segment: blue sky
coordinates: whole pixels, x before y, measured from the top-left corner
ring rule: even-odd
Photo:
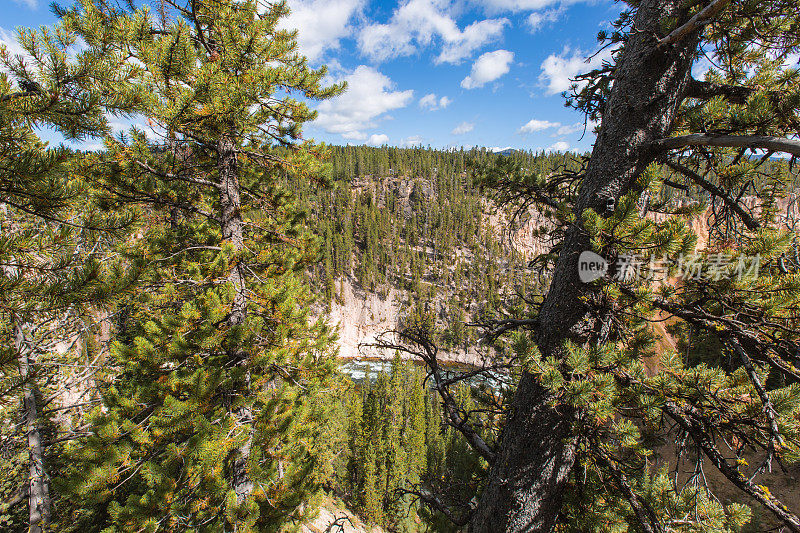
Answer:
[[[569,86],[569,78],[599,65],[605,54],[586,60],[597,48],[596,35],[616,18],[621,6],[609,0],[399,0],[289,0],[292,12],[284,25],[298,28],[300,47],[314,65],[328,64],[331,81],[348,80],[350,87],[347,93],[318,105],[319,118],[305,128],[305,136],[334,144],[387,144],[396,146],[427,145],[439,148],[463,146],[509,147],[536,150],[589,150],[595,137],[590,131],[583,135],[583,115],[564,107],[561,92]],[[0,41],[14,51],[14,27],[54,23],[48,0],[0,0]]]

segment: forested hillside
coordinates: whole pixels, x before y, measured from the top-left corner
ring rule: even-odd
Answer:
[[[498,156],[484,149],[442,151],[422,148],[405,149],[352,146],[330,148],[332,186],[302,192],[323,243],[322,260],[314,275],[324,288],[323,298],[333,318],[343,320],[341,335],[350,336],[353,323],[366,330],[352,345],[369,344],[381,330],[398,329],[415,313],[430,312],[437,318],[437,342],[455,358],[474,362],[476,354],[463,358],[467,351],[473,352],[479,332],[465,324],[496,319],[522,304],[521,296],[533,292],[539,281],[529,263],[546,247],[548,227],[538,227],[530,212],[524,226],[514,229],[509,223],[512,213],[492,201],[477,181],[478,168],[496,160]],[[537,154],[518,152],[511,159],[537,173],[550,174],[560,167],[572,168],[577,164],[574,154]],[[382,312],[368,300],[375,295],[393,301],[378,324],[373,315]],[[351,358],[357,353],[352,346],[344,346],[343,354]],[[364,304],[369,315],[352,313]],[[354,293],[358,296],[346,298],[345,293]],[[365,353],[380,355],[367,349]]]
[[[436,150],[428,148],[332,146],[327,160],[332,177],[328,186],[305,189],[300,194],[322,241],[320,263],[311,270],[313,282],[332,324],[339,324],[340,357],[392,357],[370,346],[381,333],[402,327],[413,315],[426,312],[435,316],[437,344],[447,360],[480,364],[477,347],[481,329],[476,326],[521,313],[528,297],[544,295],[550,274],[555,228],[543,208],[511,202],[508,194],[496,187],[496,172],[517,167],[530,176],[554,177],[579,170],[583,160],[581,154],[510,151],[503,155],[483,149]],[[645,200],[651,204],[647,210],[641,201],[640,208],[656,221],[680,210],[688,214],[704,239],[731,240],[731,226],[717,223],[730,216],[725,205],[701,187],[681,186],[681,173],[664,166],[665,187]],[[746,191],[741,200],[770,211],[780,225],[793,228],[797,217],[796,199],[765,195],[774,202],[766,206]],[[768,191],[776,177],[793,176],[787,160],[769,160],[753,184],[754,189]]]

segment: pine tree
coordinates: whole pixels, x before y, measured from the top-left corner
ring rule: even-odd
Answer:
[[[114,241],[131,222],[130,217],[101,213],[87,185],[74,171],[79,154],[64,147],[50,148],[36,136],[35,126],[51,126],[70,140],[102,135],[108,130],[103,111],[124,112],[129,108],[93,89],[99,66],[108,64],[86,52],[69,58],[77,36],[60,26],[50,30],[19,30],[17,36],[25,55],[11,56],[5,46],[0,45],[0,175],[0,225],[3,237],[0,246],[0,331],[4,340],[0,364],[0,402],[19,396],[21,419],[10,417],[10,432],[2,436],[14,449],[14,441],[24,434],[28,474],[17,479],[13,468],[2,472],[3,481],[25,485],[11,501],[28,501],[27,530],[36,533],[50,528],[53,510],[50,476],[58,460],[49,441],[62,441],[73,437],[62,433],[57,439],[42,407],[46,396],[50,413],[57,404],[65,386],[83,386],[60,368],[76,366],[73,353],[58,353],[54,347],[59,343],[86,341],[96,324],[96,316],[134,279],[136,268],[131,267],[124,275],[106,255]],[[72,410],[68,404],[57,409]],[[3,511],[14,511],[9,505]]]
[[[313,99],[331,97],[343,88],[320,86],[324,70],[311,70],[296,51],[295,34],[277,28],[278,20],[288,12],[285,3],[270,4],[264,11],[256,1],[165,1],[158,15],[144,9],[130,12],[88,0],[82,0],[77,7],[61,13],[65,24],[83,38],[90,50],[102,50],[132,67],[128,79],[103,88],[115,95],[136,94],[136,110],[157,133],[154,141],[134,127],[128,135],[105,139],[106,151],[87,161],[87,172],[107,194],[108,205],[142,205],[148,225],[129,253],[150,263],[144,291],[134,300],[126,328],[132,340],[115,344],[113,356],[119,372],[102,390],[103,406],[91,415],[90,435],[75,451],[75,471],[70,489],[86,501],[86,512],[70,526],[82,530],[181,530],[185,529],[246,531],[276,529],[289,516],[299,517],[302,502],[314,488],[312,439],[319,422],[313,399],[331,371],[329,336],[322,322],[310,326],[306,312],[309,294],[298,273],[317,258],[316,241],[303,221],[304,214],[287,189],[294,182],[318,177],[317,149],[299,142],[302,124],[315,116],[305,103],[287,94]]]
[[[785,59],[798,51],[797,2],[683,2],[648,0],[629,4],[612,33],[599,36],[615,49],[612,61],[576,80],[569,103],[601,123],[596,144],[581,168],[546,176],[513,163],[485,179],[498,190],[498,199],[526,209],[531,205],[555,215],[558,255],[544,301],[531,306],[528,316],[495,322],[488,333],[490,338],[510,329],[531,330],[513,337],[516,352],[524,363],[491,473],[469,526],[470,531],[550,531],[562,516],[565,530],[599,530],[628,527],[650,532],[673,529],[677,515],[697,530],[738,531],[748,520],[749,510],[742,503],[764,506],[776,526],[800,532],[798,510],[786,508],[761,475],[775,462],[795,462],[800,449],[798,411],[796,270],[788,267],[795,231],[780,227],[775,217],[775,199],[790,192],[791,176],[768,171],[772,152],[799,155],[797,111],[800,106],[800,72]],[[618,278],[583,284],[579,278],[579,254],[592,250],[612,262],[629,254],[661,259],[674,266],[693,252],[698,238],[688,226],[694,209],[686,207],[690,197],[710,202],[711,240],[696,260],[707,274],[696,279],[674,268],[665,269],[666,279]],[[740,493],[742,501],[725,505],[695,477],[685,487],[652,468],[653,446],[671,428],[694,456],[698,475],[711,463]],[[684,340],[693,348],[687,361],[671,349],[662,353],[654,376],[643,362],[654,355],[656,325],[666,316],[679,322],[674,332],[691,330],[702,334]],[[699,80],[692,78],[692,64],[704,50],[713,54],[718,65]],[[737,263],[756,257],[763,274],[733,275]],[[757,465],[748,465],[747,448],[763,454]],[[756,207],[742,200],[751,193]],[[720,270],[720,253],[728,258]],[[669,276],[682,276],[678,285]]]

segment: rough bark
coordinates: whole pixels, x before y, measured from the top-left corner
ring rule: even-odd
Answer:
[[[699,41],[699,29],[683,36],[674,46],[659,47],[658,35],[662,33],[661,20],[679,15],[681,4],[678,0],[645,0],[639,5],[634,22],[635,31],[630,34],[615,69],[614,84],[604,112],[601,127],[574,210],[578,217],[588,207],[602,213],[610,198],[616,204],[621,196],[630,192],[637,178],[659,153],[652,143],[668,135],[689,78],[691,67]],[[553,407],[552,397],[532,375],[524,375],[515,394],[513,409],[505,426],[497,459],[492,467],[489,480],[469,527],[470,532],[543,532],[552,530],[562,505],[562,495],[575,459],[575,423],[581,414],[565,406]],[[582,251],[590,249],[589,237],[579,224],[567,231],[550,287],[539,316],[540,326],[536,334],[536,342],[543,356],[561,358],[566,339],[578,343],[603,342],[608,324],[590,304],[599,297],[589,285],[582,284],[578,277],[578,257]]]
[[[51,500],[49,492],[49,481],[45,465],[44,450],[41,433],[39,427],[39,413],[37,399],[37,389],[33,380],[33,366],[35,362],[35,355],[25,331],[24,325],[15,320],[14,327],[15,349],[17,354],[20,376],[23,384],[22,389],[22,411],[28,446],[29,462],[28,496],[29,506],[29,533],[40,533],[46,529],[50,522],[51,516]]]
[[[217,168],[219,176],[220,220],[223,242],[231,243],[237,255],[228,275],[228,283],[234,287],[235,293],[230,312],[227,318],[227,327],[232,328],[240,326],[245,322],[247,315],[247,297],[244,273],[238,254],[244,250],[244,226],[241,213],[241,188],[239,180],[239,170],[235,150],[235,143],[230,135],[222,135],[218,143],[217,152]],[[237,497],[237,503],[242,503],[253,490],[253,484],[249,476],[247,467],[252,443],[252,432],[244,446],[234,451],[231,458],[232,485]],[[240,345],[227,347],[231,365],[245,364],[246,352]],[[251,412],[240,410],[236,414],[240,419],[251,420]]]
[[[220,222],[223,241],[231,243],[238,254],[244,247],[243,221],[241,214],[241,187],[239,181],[239,172],[234,142],[228,135],[223,135],[218,142],[217,167],[219,175],[220,215]],[[242,266],[237,259],[228,276],[228,282],[234,287],[236,292],[229,316],[227,321],[229,326],[238,326],[244,322],[247,314],[247,299]]]

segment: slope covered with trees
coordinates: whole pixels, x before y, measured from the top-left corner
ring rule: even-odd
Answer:
[[[322,239],[322,260],[312,276],[324,289],[328,305],[355,305],[344,301],[343,284],[353,283],[366,293],[387,296],[389,290],[395,289],[401,310],[396,322],[398,328],[421,311],[436,315],[438,341],[442,349],[452,353],[474,351],[479,332],[465,324],[495,319],[507,313],[509,307],[522,305],[524,295],[541,292],[530,261],[549,239],[549,227],[538,227],[532,218],[522,231],[508,232],[512,212],[491,201],[476,181],[476,170],[502,157],[484,149],[437,151],[429,148],[404,149],[389,147],[330,147],[331,185],[302,191],[301,196],[305,201]],[[514,163],[546,176],[560,168],[574,168],[575,162],[573,155],[520,152],[509,157]]]

